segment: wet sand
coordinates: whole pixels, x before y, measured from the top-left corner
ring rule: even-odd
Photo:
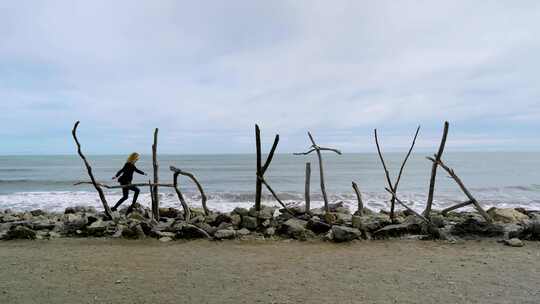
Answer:
[[[230,241],[222,242],[198,241],[161,243],[155,240],[134,241],[102,239],[61,239],[50,241],[16,241],[0,242],[0,303],[424,303],[540,303],[540,242],[527,242],[523,248],[506,247],[493,241],[471,241],[455,244],[426,241],[376,241],[341,244],[321,242],[271,241]]]

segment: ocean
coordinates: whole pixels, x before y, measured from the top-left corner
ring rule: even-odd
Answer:
[[[89,180],[81,159],[76,155],[63,156],[0,156],[0,209],[24,210],[41,209],[61,212],[68,206],[91,205],[101,210],[101,204],[97,194],[90,185],[74,186],[76,182]],[[461,178],[472,193],[484,207],[522,207],[540,210],[540,153],[510,152],[464,152],[460,153],[445,153],[444,160]],[[224,155],[159,155],[160,181],[164,183],[172,182],[172,176],[168,166],[173,165],[196,175],[202,184],[209,199],[207,204],[212,210],[228,211],[237,206],[249,207],[253,205],[255,184],[255,154],[228,154]],[[344,154],[340,156],[323,153],[326,187],[331,201],[344,201],[354,212],[357,203],[350,181],[358,182],[365,205],[375,210],[388,209],[390,196],[385,192],[386,181],[382,167],[376,154]],[[322,206],[319,182],[317,159],[315,155],[299,156],[277,153],[266,175],[266,179],[283,201],[290,202],[303,202],[305,163],[311,162],[312,172],[311,187],[312,207]],[[414,153],[410,158],[398,189],[398,196],[416,210],[423,210],[426,200],[432,163],[424,158],[428,153]],[[435,208],[443,208],[467,199],[452,180],[439,168],[435,196]],[[100,182],[115,184],[111,178],[124,162],[126,156],[112,155],[87,156],[95,175]],[[200,197],[195,186],[187,179],[181,177],[180,185],[190,205],[200,207]],[[136,166],[150,176],[135,175],[135,182],[144,182],[151,178],[152,164],[150,155],[143,155]],[[386,153],[385,158],[393,180],[397,175],[404,153]],[[160,188],[161,206],[180,208],[175,192],[170,188]],[[120,190],[105,190],[109,204],[113,205],[121,196]],[[149,189],[141,186],[140,204],[150,205]],[[276,205],[269,193],[264,189],[263,204]]]

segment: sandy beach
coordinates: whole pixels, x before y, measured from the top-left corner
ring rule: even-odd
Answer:
[[[202,240],[162,243],[156,240],[61,239],[50,241],[13,241],[0,243],[0,303],[440,303],[540,303],[540,242],[526,242],[525,247],[515,248],[504,246],[492,240],[455,243],[407,240],[397,241],[356,241],[349,244],[336,244],[318,241],[310,242],[286,241],[232,241],[214,242]]]

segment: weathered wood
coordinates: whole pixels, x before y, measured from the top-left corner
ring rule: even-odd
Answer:
[[[184,212],[184,217],[186,222],[189,222],[191,218],[191,214],[190,210],[178,185],[178,175],[181,173],[175,172],[173,174],[173,185],[179,200],[183,208]]]
[[[255,203],[255,209],[258,211],[262,210],[261,209],[262,183],[260,179],[257,177],[262,176],[262,161],[261,150],[260,129],[259,127],[256,123],[255,127],[256,145],[256,180]]]
[[[305,198],[305,209],[306,213],[310,214],[310,189],[311,171],[311,167],[310,162],[306,162],[305,175],[305,194],[304,192]]]
[[[379,158],[382,164],[385,175],[387,181],[388,187],[390,187],[391,192],[394,193],[394,189],[391,180],[385,161],[383,157],[379,142],[378,137],[377,129],[374,129],[374,134],[376,146]],[[395,205],[395,196],[393,195],[392,194],[391,203],[390,218],[393,220],[395,217],[394,211]]]
[[[327,214],[329,211],[328,199],[326,190],[325,186],[324,175],[323,163],[322,158],[321,151],[330,151],[334,152],[339,155],[342,154],[340,150],[332,148],[322,147],[318,146],[310,132],[307,132],[312,145],[308,151],[304,152],[296,153],[292,153],[295,155],[307,155],[313,152],[316,152],[318,160],[319,165],[320,183],[321,191],[323,196],[325,211]]]
[[[463,202],[447,208],[441,211],[441,214],[445,216],[446,216],[448,212],[464,207],[469,205],[473,203],[473,202],[469,200],[464,202]]]
[[[420,130],[420,125],[417,128],[410,147],[403,161],[402,161],[398,175],[394,185],[392,185],[390,176],[385,161],[383,157],[378,138],[377,129],[374,129],[375,140],[378,153],[380,159],[383,167],[388,185],[393,193],[397,193],[397,189],[403,173],[406,164],[411,154],[414,147]],[[395,198],[396,197],[392,196],[391,201],[391,205],[390,216],[392,220],[395,218]]]
[[[401,201],[397,196],[395,192],[394,192],[390,189],[386,187],[385,190],[394,196],[397,202],[412,213],[416,216],[421,219],[425,222],[431,225],[431,221],[430,220],[414,210]]]
[[[206,203],[207,201],[207,197],[202,186],[195,176],[191,173],[180,169],[173,166],[170,166],[170,170],[181,175],[187,176],[189,178],[194,182],[201,196],[201,204],[205,213],[205,215],[209,215],[210,213]]]
[[[154,195],[153,188],[151,180],[148,180],[149,191],[150,191],[151,206],[154,206]]]
[[[86,158],[82,152],[80,143],[77,137],[77,129],[80,123],[78,120],[74,125],[72,131],[72,135],[75,142],[77,146],[77,150],[78,154],[84,162],[86,168],[92,184],[98,193],[103,206],[106,217],[112,220],[112,213],[107,201],[104,193],[100,186],[97,182],[92,172],[92,168]]]
[[[450,175],[458,185],[462,191],[467,197],[475,207],[480,214],[486,221],[491,223],[492,221],[491,217],[487,213],[480,205],[476,199],[472,195],[461,180],[454,171],[454,170],[445,165],[442,160],[430,157],[427,157],[427,159],[440,166]]]
[[[438,151],[435,158],[438,161],[433,162],[431,172],[429,189],[428,196],[425,209],[423,215],[429,218],[431,212],[434,195],[434,191],[435,187],[436,177],[438,162],[441,158],[444,151],[448,133],[449,125],[448,121],[445,121],[444,125],[443,136],[442,136]]]
[[[363,209],[364,207],[360,191],[357,184],[353,181],[352,182],[352,187],[356,195],[358,204],[358,209],[357,211],[358,215],[362,215],[364,210]]]
[[[265,180],[263,177],[259,176],[259,178],[261,181],[261,183],[265,185],[267,189],[271,192],[272,195],[281,206],[289,213],[293,215],[295,214],[279,199],[279,198],[276,193],[271,187]]]
[[[159,177],[158,175],[159,171],[159,167],[157,157],[157,150],[158,132],[158,128],[155,128],[153,139],[152,152],[153,174],[153,178],[154,184],[152,193],[153,197],[152,202],[152,212],[154,219],[159,220],[159,194],[158,189]]]
[[[256,123],[255,127],[256,145],[256,155],[257,159],[256,168],[256,177],[257,177],[256,181],[255,204],[255,210],[260,212],[261,208],[262,188],[262,180],[258,177],[263,177],[269,166],[273,158],[276,149],[279,142],[279,135],[276,135],[273,144],[265,162],[263,166],[262,163],[261,141],[260,136],[260,128]]]
[[[128,188],[132,186],[148,186],[152,187],[157,184],[151,183],[138,183],[123,185],[111,185],[113,186],[103,183],[96,183],[101,187],[103,187],[109,189],[117,189]],[[73,184],[74,186],[86,184],[94,184],[91,182],[84,181],[82,182],[78,182]],[[159,183],[158,186],[163,187],[174,187],[174,185],[173,184],[169,184]]]

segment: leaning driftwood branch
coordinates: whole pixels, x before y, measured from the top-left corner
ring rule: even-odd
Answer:
[[[444,125],[443,136],[442,136],[438,151],[435,158],[437,162],[433,162],[431,172],[429,189],[427,201],[426,205],[426,209],[424,210],[423,215],[429,218],[430,216],[434,195],[434,192],[438,162],[441,158],[444,151],[448,133],[449,125],[448,121],[445,121]]]
[[[325,212],[328,213],[329,211],[328,199],[325,186],[323,165],[321,151],[330,151],[334,152],[339,155],[343,154],[337,149],[322,147],[318,146],[310,132],[307,132],[312,145],[308,151],[299,153],[292,153],[295,155],[307,155],[315,151],[317,154],[319,166],[320,182],[321,190],[325,206]]]
[[[463,202],[447,208],[441,211],[441,214],[444,216],[446,216],[448,212],[464,207],[469,205],[473,203],[473,202],[469,200],[464,202]]]
[[[256,143],[256,155],[257,159],[256,168],[256,181],[255,204],[255,210],[260,212],[261,208],[262,186],[262,180],[258,177],[263,177],[270,164],[272,160],[279,141],[279,135],[276,135],[271,149],[269,154],[263,166],[262,163],[261,143],[260,136],[260,128],[256,123],[255,127]]]
[[[358,209],[357,211],[358,215],[362,215],[364,211],[363,209],[364,207],[360,191],[357,184],[353,181],[352,182],[352,187],[356,195],[358,203]]]
[[[113,186],[103,183],[95,183],[101,187],[109,189],[117,189],[128,188],[132,186],[148,186],[152,187],[156,185],[156,184],[150,182],[148,183],[136,183],[124,185],[113,185]],[[72,184],[75,186],[86,184],[93,184],[92,182],[84,181],[80,182],[79,182]],[[167,184],[159,183],[158,186],[163,187],[174,187],[174,185],[172,184]]]
[[[397,202],[412,213],[416,216],[421,219],[428,224],[432,225],[431,221],[411,208],[404,203],[397,197],[395,192],[388,188],[385,188],[387,192],[388,192],[394,196]]]
[[[259,181],[260,179],[261,183],[265,185],[267,189],[268,189],[279,204],[289,213],[293,215],[295,214],[279,199],[279,198],[275,192],[271,187],[265,180],[262,176],[259,176]]]
[[[378,138],[377,129],[374,129],[374,133],[376,145],[379,157],[383,166],[383,167],[388,185],[392,191],[392,193],[396,193],[406,164],[411,154],[416,142],[416,140],[420,130],[420,126],[418,126],[407,154],[402,162],[397,178],[393,186],[392,184],[390,176],[384,159],[381,150]],[[393,194],[391,200],[391,205],[390,216],[392,220],[395,218],[395,197]]]
[[[159,179],[158,175],[159,171],[159,167],[157,159],[157,149],[158,131],[159,131],[157,127],[154,132],[153,142],[152,149],[152,153],[153,175],[153,179],[154,183],[153,190],[151,195],[153,195],[152,200],[152,211],[153,217],[157,220],[159,220],[159,196],[158,187]]]
[[[305,173],[305,209],[306,213],[310,214],[310,187],[311,171],[311,167],[310,162],[306,162]]]
[[[173,185],[179,200],[183,208],[184,212],[184,217],[186,222],[189,222],[191,218],[191,212],[178,185],[178,175],[181,173],[175,172],[174,171],[173,178]]]
[[[72,131],[72,135],[74,139],[77,146],[77,151],[79,155],[83,161],[85,165],[92,184],[98,193],[104,209],[105,214],[108,218],[112,218],[112,213],[110,209],[107,201],[103,191],[93,175],[91,166],[82,152],[80,142],[79,142],[76,134],[78,126],[80,122],[78,120],[74,125]]]
[[[208,210],[206,203],[207,201],[207,197],[204,191],[202,186],[193,174],[189,172],[187,172],[173,166],[170,166],[170,170],[181,175],[187,176],[189,178],[194,182],[200,193],[201,197],[201,203],[206,216],[210,214],[209,208]]]
[[[472,195],[461,180],[455,173],[454,170],[445,165],[442,161],[442,160],[430,157],[427,157],[427,159],[440,166],[450,175],[458,185],[462,191],[467,197],[484,219],[488,222],[492,222],[491,218],[487,213],[480,205],[478,202]]]

